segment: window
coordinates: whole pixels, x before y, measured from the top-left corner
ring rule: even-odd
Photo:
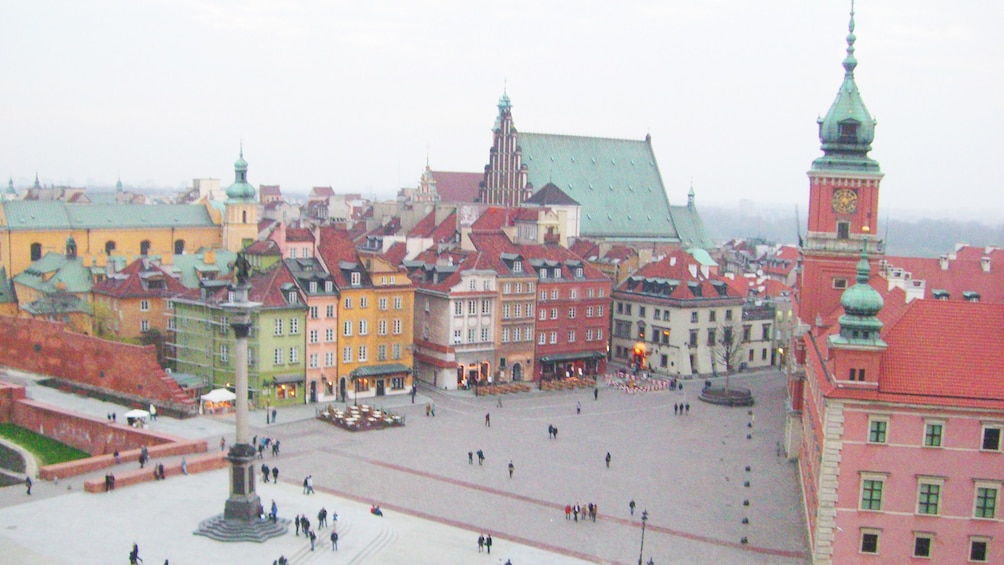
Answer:
[[[874,529],[863,529],[861,531],[861,535],[860,552],[868,554],[879,554],[879,531]]]
[[[568,318],[571,319],[575,319],[576,317],[576,308],[574,307],[570,307],[568,313]]]
[[[982,445],[981,450],[1000,451],[1001,447],[1001,431],[1002,427],[999,425],[984,425],[983,430]]]
[[[523,315],[523,311],[522,304],[518,303],[514,303],[514,317],[518,319],[522,317]]]
[[[596,307],[596,316],[601,318],[604,314],[604,306],[601,305]]]
[[[586,311],[586,317],[589,318],[593,317],[594,310],[594,306],[587,306]]]
[[[539,308],[539,319],[542,320],[546,320],[547,318],[547,311],[545,308],[541,308],[540,310]]]
[[[623,314],[624,310],[624,303],[620,302],[616,302],[616,313],[619,314]]]
[[[402,332],[402,319],[394,319],[392,329],[394,335],[400,335]]]
[[[403,301],[402,297],[397,296],[393,298],[393,308],[396,310],[401,310],[403,307]]]
[[[597,329],[596,332],[596,340],[598,340],[598,341],[603,339],[603,330],[601,329]]]
[[[144,299],[140,301],[140,310],[141,312],[145,312],[149,311],[150,307],[150,303],[149,300]]]
[[[326,308],[326,316],[327,318],[331,318],[335,317],[335,314],[334,305],[327,305]]]
[[[319,368],[319,355],[316,353],[312,353],[309,355],[309,359],[308,363],[310,368]]]
[[[227,344],[220,344],[220,360],[224,363],[228,363],[229,355],[229,349]]]
[[[549,341],[550,344],[556,344],[557,342],[557,332],[550,332]]]
[[[837,239],[849,239],[849,230],[850,226],[849,222],[839,221],[841,222],[837,222]]]
[[[550,296],[552,300],[557,300],[559,297],[559,290],[557,289],[552,289],[551,292],[551,296]]]
[[[319,342],[319,332],[313,329],[308,332],[309,338],[309,343],[314,344],[315,344]]]
[[[716,311],[710,309],[709,314],[709,322],[716,322]]]
[[[289,327],[290,325],[290,335],[295,335],[299,333],[298,322],[299,320],[295,318],[291,318],[289,322],[290,322]]]
[[[923,445],[926,447],[942,447],[943,426],[944,426],[943,422],[926,422],[924,436]]]
[[[869,418],[869,430],[868,443],[887,443],[888,419],[886,418]]]
[[[352,286],[361,286],[361,273],[357,272],[351,272],[350,282]]]
[[[453,333],[453,343],[456,344],[460,344],[462,341],[462,333],[460,329],[456,329]]]
[[[574,343],[576,339],[576,335],[575,330],[569,330],[568,335],[568,343]]]
[[[744,325],[743,328],[743,343],[747,343],[751,341],[751,326],[749,325]]]
[[[324,286],[326,294],[327,293],[332,293],[333,291],[333,281],[325,281]]]
[[[319,308],[316,306],[310,306],[309,310],[310,318],[313,319],[318,319],[319,317]]]
[[[477,312],[477,302],[474,300],[469,300],[468,302],[468,306],[467,311],[468,315],[475,315]]]
[[[933,534],[925,533],[915,533],[914,536],[913,553],[913,557],[924,558],[930,558],[932,549]]]
[[[480,337],[481,342],[485,342],[489,341],[489,329],[485,327],[483,327],[480,331]]]
[[[343,321],[343,336],[353,336],[353,321]]]
[[[298,303],[298,294],[294,291],[292,291],[288,293],[287,297],[288,301],[290,304],[294,304]]]
[[[454,302],[454,314],[455,316],[459,316],[463,315],[463,305],[462,301],[458,301]]]
[[[328,351],[329,352],[325,352],[325,367],[330,367],[334,366],[334,352]]]
[[[379,344],[377,352],[377,361],[385,361],[387,357],[387,349],[386,344]]]
[[[141,320],[140,324],[140,328],[141,332],[146,332],[150,330],[150,327],[149,320]]]
[[[538,339],[538,345],[542,345],[546,344],[546,332],[539,332]]]
[[[691,323],[697,323],[698,321],[698,312],[696,311],[692,311],[691,314]]]
[[[716,343],[716,328],[709,328],[707,331],[707,346],[714,346]]]
[[[474,328],[468,328],[467,333],[467,343],[473,343],[475,342],[476,334],[476,329]]]
[[[832,287],[835,289],[846,289],[848,284],[846,278],[834,278],[832,281]]]
[[[378,299],[378,309],[382,311],[386,311],[388,308],[388,300],[386,297],[382,297]]]
[[[274,365],[279,365],[283,364],[284,354],[284,350],[280,348],[274,348],[274,357],[273,361]]]
[[[595,289],[591,287],[587,289],[587,297],[589,298],[593,298],[595,295]]]
[[[391,388],[394,390],[400,390],[404,389],[404,385],[405,381],[403,377],[395,377],[391,379]]]
[[[364,320],[359,320],[359,328],[358,335],[363,336],[368,334],[368,320],[362,319]]]
[[[361,345],[358,349],[358,362],[362,363],[368,361],[368,349],[366,345]]]
[[[569,298],[572,299],[576,299],[577,297],[577,290],[576,288],[572,288],[569,292]]]
[[[328,328],[326,329],[325,330],[325,341],[328,342],[333,342],[335,339],[334,332],[335,332],[334,328]]]
[[[939,513],[940,494],[943,482],[943,479],[918,479],[918,495],[917,514],[938,515]]]
[[[882,498],[885,480],[885,476],[881,475],[862,474],[861,489],[861,494],[859,510],[867,510],[878,511],[882,510]]]
[[[482,300],[481,305],[481,314],[485,315],[490,314],[490,304],[491,304],[489,300]]]
[[[726,310],[725,313],[725,320],[728,321],[732,321],[733,317],[733,311],[731,310]]]
[[[283,335],[283,319],[275,319],[274,322],[274,335],[279,336]]]
[[[387,335],[387,321],[383,319],[378,320],[378,335],[383,336]]]
[[[546,301],[547,299],[547,291],[545,290],[541,290],[540,293],[540,301]]]
[[[343,352],[342,363],[351,363],[353,359],[353,350],[351,346],[345,346],[343,348]]]
[[[697,347],[698,341],[698,330],[689,330],[689,336],[688,345],[692,348]]]
[[[368,297],[364,296],[360,297],[359,304],[360,308],[368,308]]]
[[[401,359],[401,343],[394,343],[392,346],[392,357],[395,361]]]
[[[771,324],[763,324],[762,327],[762,331],[761,340],[769,340],[770,336]]]
[[[514,261],[513,263],[513,267],[512,269],[514,273],[519,273],[523,272],[522,263],[521,261]]]
[[[510,328],[506,327],[502,329],[502,335],[501,339],[502,343],[509,343],[510,339]]]
[[[510,294],[511,292],[512,287],[511,283],[504,283],[503,288],[503,294]]]
[[[298,363],[298,354],[299,352],[298,347],[291,347],[290,350],[289,360],[291,364]]]
[[[970,539],[969,562],[987,562],[988,549],[989,543],[989,538],[973,536]]]
[[[587,329],[586,334],[586,341],[592,341],[593,339],[594,331],[591,329]]]
[[[353,302],[352,297],[345,297],[343,303],[343,307],[346,309],[351,309],[353,306]]]
[[[558,319],[558,312],[557,308],[552,308],[550,317],[553,321],[554,320]]]
[[[977,481],[975,491],[975,500],[973,518],[994,519],[997,515],[996,511],[998,504],[1000,488],[1000,483],[981,481]]]

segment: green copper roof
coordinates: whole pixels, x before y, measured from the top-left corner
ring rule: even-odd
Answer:
[[[14,283],[20,284],[46,294],[61,292],[73,294],[89,293],[93,285],[90,269],[84,266],[80,258],[68,259],[65,255],[51,252],[34,262],[26,269],[12,279]]]
[[[854,15],[852,10],[847,39],[847,54],[843,62],[845,72],[844,79],[835,99],[825,117],[818,120],[819,128],[819,137],[824,155],[813,162],[813,170],[842,170],[879,172],[879,164],[867,156],[874,138],[876,122],[869,113],[862,99],[854,78],[854,70],[858,64],[854,54]]]
[[[39,201],[19,200],[2,203],[7,228],[11,230],[124,228],[181,227],[213,227],[214,223],[203,205],[178,205],[168,204],[146,205],[118,204],[70,204],[60,201]]]
[[[214,250],[215,259],[213,263],[204,262],[205,252],[201,250],[194,254],[173,255],[171,265],[163,267],[176,276],[181,284],[188,288],[198,288],[201,278],[198,273],[226,273],[231,271],[231,265],[236,261],[236,253],[221,249]]]
[[[248,165],[243,156],[243,151],[241,146],[239,158],[234,164],[235,170],[235,182],[226,189],[226,193],[228,197],[228,201],[241,202],[254,201],[255,195],[255,190],[253,186],[247,182],[247,173]]]
[[[838,335],[831,336],[830,343],[840,345],[860,345],[885,347],[885,342],[879,337],[883,324],[877,316],[884,304],[881,294],[868,284],[870,277],[870,269],[867,253],[863,251],[857,266],[856,284],[844,291],[841,297],[841,304],[845,312],[839,319],[840,329]]]
[[[669,202],[649,140],[632,140],[519,132],[518,138],[523,164],[527,166],[529,181],[536,191],[551,182],[582,206],[580,235],[584,237],[644,237],[671,241],[680,238],[671,214]]]

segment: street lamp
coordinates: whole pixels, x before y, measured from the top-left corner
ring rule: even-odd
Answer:
[[[638,565],[642,565],[642,554],[645,553],[645,526],[649,521],[649,510],[642,510],[642,547],[638,551]]]

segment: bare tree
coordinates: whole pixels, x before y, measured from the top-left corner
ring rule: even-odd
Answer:
[[[739,321],[724,321],[712,330],[714,339],[710,341],[712,359],[716,367],[723,367],[726,376],[725,389],[729,390],[729,375],[739,367],[743,350],[742,346],[743,328]]]

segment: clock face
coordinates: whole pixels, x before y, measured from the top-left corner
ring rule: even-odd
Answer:
[[[832,203],[833,209],[836,213],[846,214],[850,214],[856,211],[858,195],[854,190],[848,189],[839,189],[834,192]]]

